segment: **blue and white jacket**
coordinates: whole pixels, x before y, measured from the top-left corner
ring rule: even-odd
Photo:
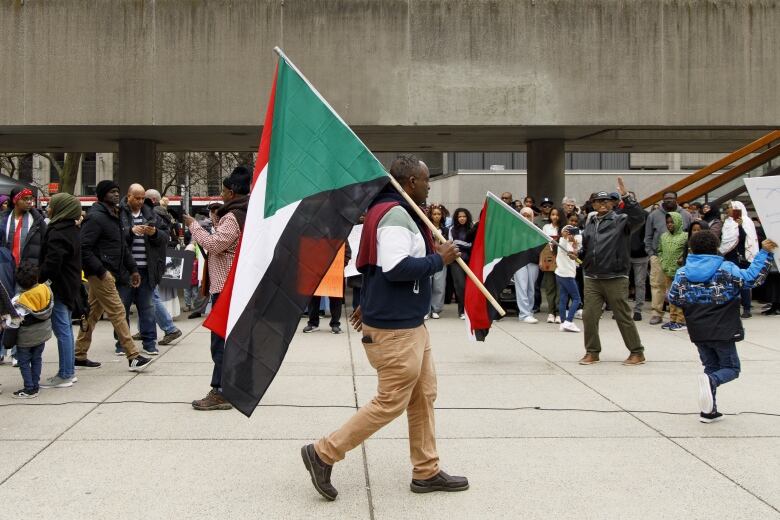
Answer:
[[[668,293],[669,302],[683,309],[691,342],[736,341],[744,340],[744,332],[739,312],[739,296],[742,289],[756,287],[764,282],[774,258],[771,253],[761,249],[747,269],[742,269],[718,255],[689,254],[685,265],[678,270]]]

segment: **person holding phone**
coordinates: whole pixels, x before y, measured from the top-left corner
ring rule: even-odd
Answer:
[[[578,224],[578,217],[576,213],[570,213],[568,220],[568,224],[562,228],[557,252],[555,276],[559,294],[559,315],[562,322],[559,328],[560,331],[579,333],[580,329],[574,324],[574,318],[581,302],[580,292],[576,282],[577,264],[577,255],[582,246],[582,238]],[[568,304],[571,299],[571,305]]]
[[[151,207],[145,204],[146,190],[139,184],[133,184],[129,187],[127,195],[120,203],[120,218],[125,229],[129,230],[127,241],[141,277],[141,283],[136,287],[121,285],[119,291],[129,323],[129,310],[134,302],[138,311],[139,327],[144,353],[154,356],[158,355],[155,311],[153,300],[153,293],[160,281],[165,269],[165,251],[169,238],[167,225],[155,213]],[[124,351],[118,341],[115,350],[118,356]]]

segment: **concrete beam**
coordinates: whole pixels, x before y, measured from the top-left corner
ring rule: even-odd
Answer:
[[[41,128],[76,127],[91,131],[99,139],[138,138],[159,140],[160,149],[204,149],[195,131],[177,139],[167,128],[233,128],[256,137],[274,67],[273,45],[281,45],[349,124],[377,137],[370,146],[379,149],[475,149],[480,138],[458,128],[487,128],[503,150],[519,150],[527,139],[564,138],[586,140],[597,149],[612,148],[622,129],[656,129],[655,141],[672,142],[667,130],[701,132],[734,129],[757,133],[780,122],[780,104],[775,102],[780,78],[780,2],[776,0],[681,0],[616,2],[612,0],[494,0],[465,2],[452,0],[292,0],[215,0],[203,3],[190,0],[120,0],[101,3],[97,10],[94,0],[0,2],[0,97],[0,149],[15,146],[17,133],[32,136]],[[222,138],[228,148],[252,149],[243,135]],[[68,137],[49,133],[56,141],[36,140],[36,146],[67,146]],[[605,134],[571,136],[573,129],[588,127]],[[688,151],[703,151],[703,139],[696,139]],[[415,141],[415,148],[397,146],[399,141]],[[436,130],[415,136],[414,127]],[[649,143],[645,151],[659,151]]]

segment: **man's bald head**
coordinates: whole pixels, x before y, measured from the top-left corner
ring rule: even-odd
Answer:
[[[143,205],[146,193],[144,187],[139,184],[135,183],[130,185],[128,189],[127,199],[128,205],[134,213],[139,211]]]

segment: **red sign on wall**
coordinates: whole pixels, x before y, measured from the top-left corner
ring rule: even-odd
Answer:
[[[48,190],[50,195],[57,194],[59,191],[59,183],[49,183],[48,186]]]

